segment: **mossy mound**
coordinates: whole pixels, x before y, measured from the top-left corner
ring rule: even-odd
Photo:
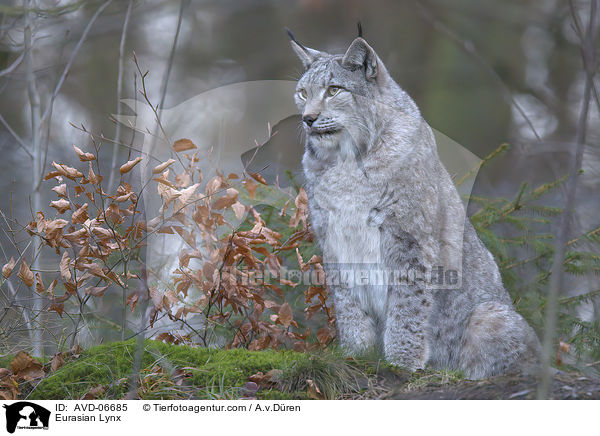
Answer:
[[[250,351],[242,349],[224,350],[171,345],[151,340],[145,340],[141,368],[138,380],[138,396],[147,399],[199,398],[210,399],[222,398],[231,399],[246,395],[272,399],[306,398],[306,380],[314,379],[325,397],[330,398],[347,389],[342,383],[350,383],[359,377],[359,372],[346,362],[344,358],[334,353],[307,354],[290,351]],[[93,347],[83,352],[78,358],[69,360],[60,368],[43,379],[29,394],[29,399],[80,399],[93,388],[101,386],[100,393],[95,394],[96,398],[118,399],[123,397],[130,389],[132,369],[137,342],[132,341],[118,342]],[[245,385],[252,375],[261,372],[265,374],[272,370],[277,370],[276,377],[256,392],[247,392]],[[358,390],[358,386],[352,386],[351,390]]]

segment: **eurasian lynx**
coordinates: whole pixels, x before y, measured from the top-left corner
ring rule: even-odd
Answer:
[[[295,98],[302,115],[306,139],[303,161],[312,225],[321,247],[337,317],[338,336],[342,347],[354,355],[379,346],[389,362],[414,370],[429,365],[435,368],[460,369],[470,378],[481,378],[535,364],[540,344],[534,331],[513,308],[493,257],[479,239],[468,218],[452,180],[438,157],[434,136],[412,99],[396,84],[375,52],[362,37],[355,39],[344,55],[333,55],[305,47],[292,38],[292,46],[306,70],[298,82]],[[383,283],[372,280],[373,276],[383,277]]]

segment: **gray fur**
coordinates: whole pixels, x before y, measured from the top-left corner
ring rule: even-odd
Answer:
[[[338,336],[342,347],[352,355],[380,346],[389,362],[414,370],[430,365],[435,368],[462,369],[469,378],[481,378],[516,369],[523,363],[536,362],[539,343],[534,331],[513,308],[493,257],[476,235],[449,175],[440,161],[431,129],[422,118],[415,103],[394,81],[373,49],[361,38],[356,38],[344,55],[333,55],[306,48],[294,41],[292,45],[306,69],[298,83],[295,98],[305,120],[306,145],[303,161],[312,225],[323,252],[326,271],[331,277],[340,265],[379,270],[415,270],[427,274],[401,284],[387,279],[382,285],[339,281],[330,285],[337,317]],[[434,287],[426,276],[438,266],[457,271],[459,281],[455,286]],[[334,95],[331,86],[344,88]]]

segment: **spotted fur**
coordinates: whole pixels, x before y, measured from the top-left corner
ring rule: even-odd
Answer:
[[[457,282],[435,287],[427,277],[400,284],[387,277],[382,284],[341,280],[330,285],[336,312],[340,344],[351,354],[358,354],[378,346],[389,362],[415,370],[429,365],[436,368],[461,369],[471,378],[486,377],[519,368],[526,362],[535,364],[540,345],[533,330],[513,308],[493,257],[479,239],[469,220],[449,175],[440,161],[432,132],[413,101],[394,81],[377,55],[363,38],[354,40],[344,55],[333,55],[305,47],[292,40],[292,46],[306,70],[297,85],[296,102],[303,115],[306,138],[303,161],[312,225],[322,250],[328,277],[344,268],[384,271],[409,269],[430,273],[440,266],[446,271],[456,271]]]

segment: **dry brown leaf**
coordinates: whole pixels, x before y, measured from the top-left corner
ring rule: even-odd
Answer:
[[[248,174],[255,180],[264,185],[267,185],[267,183],[263,176],[261,175],[262,174],[249,172]]]
[[[45,292],[53,298],[54,296],[54,289],[58,283],[58,279],[54,279],[46,290],[47,291]]]
[[[197,148],[195,144],[189,139],[185,138],[177,140],[174,144],[173,148],[175,152],[179,152]]]
[[[162,172],[168,167],[172,164],[176,162],[174,159],[169,159],[169,160],[162,163],[156,166],[152,171],[153,174],[158,174]]]
[[[231,206],[234,212],[237,219],[240,220],[244,216],[246,209],[246,208],[243,204],[238,201]]]
[[[87,295],[91,295],[97,297],[102,297],[108,287],[109,286],[105,286],[101,287],[89,287],[85,290],[85,294]]]
[[[563,342],[561,339],[559,342],[559,350],[565,353],[569,353],[570,352],[571,344]]]
[[[219,210],[233,205],[237,201],[238,195],[238,191],[233,188],[229,188],[226,192],[226,195],[217,199],[213,201],[211,205],[213,209]]]
[[[67,185],[65,184],[60,184],[60,185],[53,187],[52,190],[53,191],[60,197],[65,198],[67,197]]]
[[[279,321],[283,326],[285,328],[289,327],[291,322],[292,322],[293,316],[292,310],[291,307],[288,302],[283,303],[280,308],[278,313],[278,317]]]
[[[92,153],[84,152],[79,148],[75,145],[73,143],[73,147],[77,155],[82,162],[95,160],[95,156]]]
[[[301,271],[303,272],[307,271],[310,267],[304,263],[304,262],[298,248],[296,248],[297,260]]]
[[[126,300],[126,304],[130,307],[131,311],[133,312],[139,300],[139,295],[138,293],[134,291],[128,296]]]
[[[189,203],[195,201],[193,196],[196,190],[199,186],[199,182],[195,184],[188,187],[189,188],[181,189],[179,192],[180,195],[177,198],[177,204],[179,208],[183,207]]]
[[[158,192],[162,199],[163,203],[163,208],[167,208],[171,202],[182,195],[182,193],[171,187],[161,183],[157,185]]]
[[[19,351],[10,364],[10,369],[16,377],[26,380],[32,380],[44,377],[45,374],[41,363],[34,359],[27,353],[23,351]]]
[[[21,393],[18,387],[18,384],[15,377],[8,369],[4,368],[0,368],[0,399],[5,400],[16,400]]]
[[[133,169],[138,163],[142,161],[142,157],[138,157],[133,160],[127,162],[120,167],[120,173],[123,174],[127,173]]]
[[[300,188],[299,192],[295,200],[296,209],[293,216],[290,220],[289,227],[296,228],[301,220],[305,229],[306,227],[306,222],[308,214],[308,200],[306,192],[304,188]]]
[[[61,230],[69,223],[63,219],[57,219],[52,221],[44,221],[43,225],[47,240],[48,239],[53,239],[57,237],[61,232]]]
[[[59,164],[53,161],[52,164],[57,170],[59,174],[70,179],[75,180],[76,178],[80,178],[83,177],[83,173],[82,173],[76,169],[62,164]]]
[[[5,278],[9,278],[11,275],[15,265],[15,260],[13,256],[12,255],[10,261],[5,264],[2,268],[2,274],[3,274]]]
[[[89,161],[89,169],[87,179],[91,184],[97,185],[99,182],[99,177],[97,177],[93,170],[91,161],[90,163]]]
[[[86,263],[88,264],[83,264],[82,263],[81,268],[85,269],[91,274],[98,277],[102,278],[107,279],[107,277],[101,265],[100,265],[96,263]]]
[[[250,179],[247,179],[243,182],[245,187],[248,192],[251,199],[254,199],[255,193],[258,186],[254,181]]]
[[[211,196],[214,194],[223,186],[221,178],[217,176],[215,176],[209,181],[208,181],[205,189],[206,193],[207,196]]]
[[[36,284],[35,289],[38,294],[42,294],[46,291],[45,290],[41,277],[39,273],[36,273],[35,276],[36,280]]]
[[[52,178],[56,178],[58,180],[56,181],[62,182],[62,173],[58,171],[51,171],[45,175],[44,180],[46,181]]]
[[[93,226],[92,231],[97,237],[101,239],[105,239],[110,238],[114,236],[113,231],[102,227],[94,227]]]
[[[64,310],[64,304],[62,303],[52,303],[49,308],[48,311],[54,311],[59,314],[59,315],[62,319],[62,315]]]
[[[71,273],[69,267],[70,263],[70,259],[67,252],[65,251],[62,256],[61,259],[59,266],[62,278],[66,281],[70,281],[71,279]]]
[[[114,199],[115,202],[124,202],[130,199],[135,194],[132,192],[127,193],[129,194],[122,195],[115,198]]]
[[[64,365],[64,359],[61,353],[56,353],[52,359],[51,364],[51,372],[54,372],[59,368]]]
[[[83,223],[89,218],[87,210],[88,210],[88,203],[86,203],[72,213],[71,219],[72,223],[77,224],[81,224]]]
[[[175,176],[175,183],[177,188],[181,188],[189,186],[192,180],[190,174],[186,171],[182,173]]]
[[[61,198],[61,199],[54,201],[50,201],[50,206],[54,208],[61,214],[71,209],[69,201],[65,199]]]
[[[333,339],[334,335],[333,331],[328,327],[324,327],[320,329],[319,329],[317,333],[317,338],[320,344],[322,345],[326,345]]]
[[[25,261],[22,261],[18,275],[19,278],[24,282],[26,286],[30,287],[33,286],[34,282],[34,275]]]
[[[102,385],[98,385],[90,389],[85,395],[81,397],[81,400],[93,400],[102,395],[105,393],[105,389]]]

